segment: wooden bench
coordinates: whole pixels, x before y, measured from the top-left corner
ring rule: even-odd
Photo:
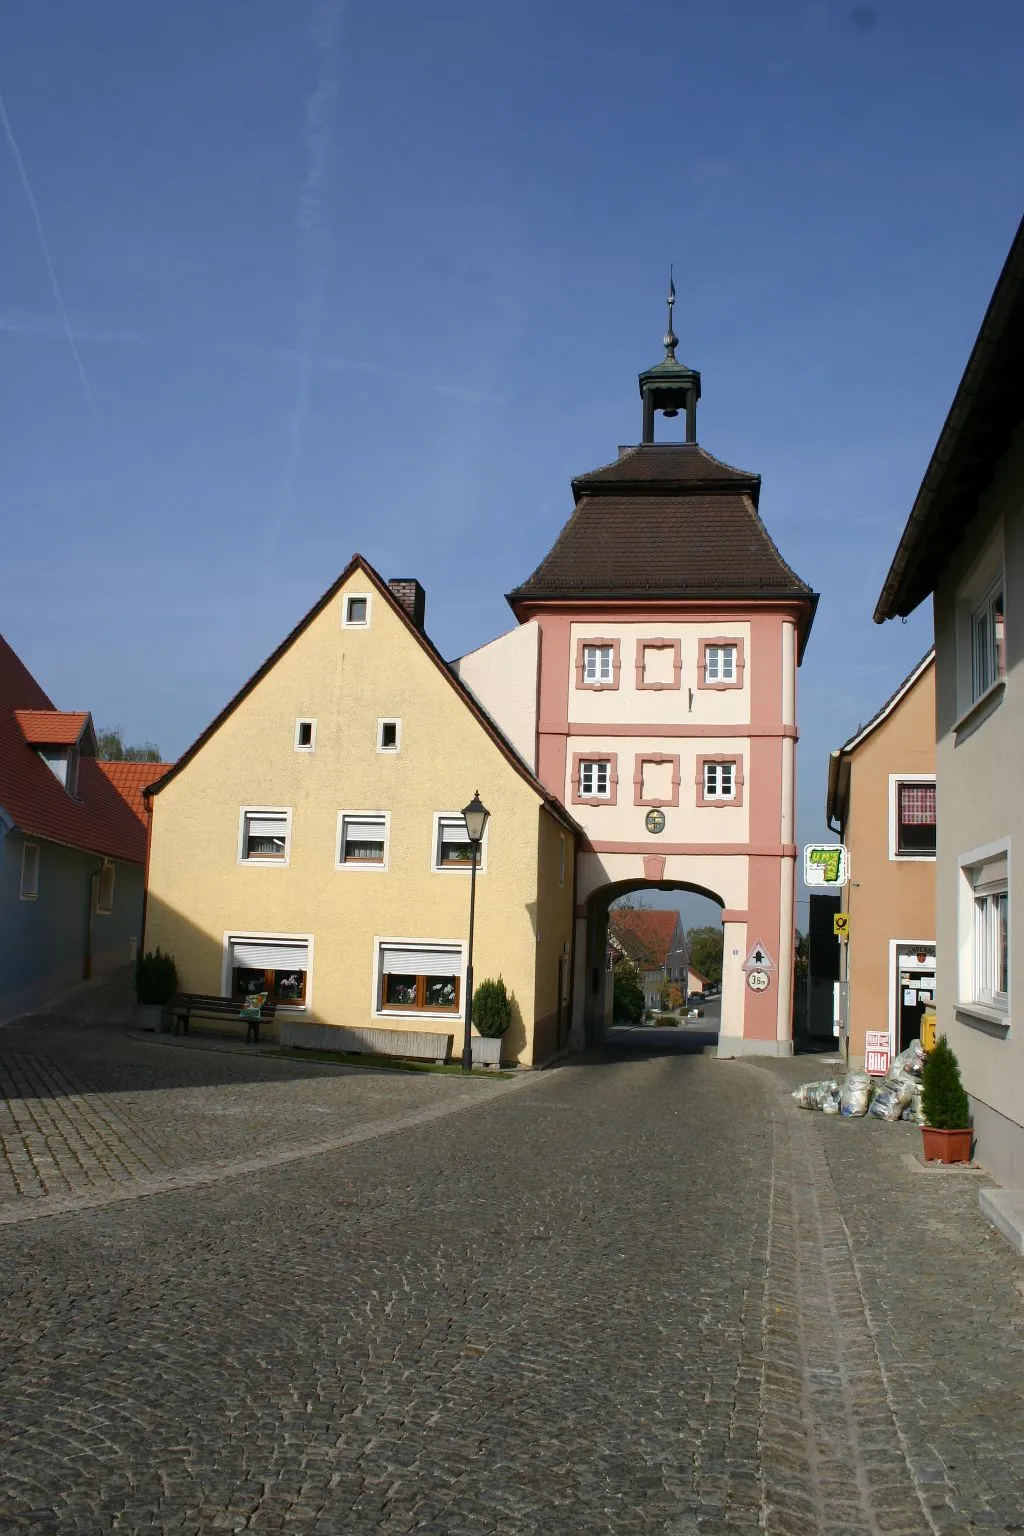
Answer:
[[[244,1004],[240,999],[221,996],[183,993],[175,996],[167,1006],[174,1019],[173,1034],[177,1036],[180,1028],[186,1036],[189,1032],[189,1022],[192,1015],[217,1018],[229,1018],[239,1022]],[[259,1019],[246,1019],[246,1041],[259,1042],[259,1029],[262,1022],[273,1020],[276,1013],[277,1003],[268,1000],[261,1007]]]

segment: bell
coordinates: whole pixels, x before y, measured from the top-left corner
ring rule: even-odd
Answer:
[[[664,417],[669,418],[674,418],[678,416],[678,410],[670,407],[663,410]]]

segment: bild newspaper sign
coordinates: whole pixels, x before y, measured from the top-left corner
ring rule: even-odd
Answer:
[[[888,1030],[867,1031],[865,1035],[865,1070],[868,1075],[882,1077],[887,1075],[891,1062],[891,1051]]]

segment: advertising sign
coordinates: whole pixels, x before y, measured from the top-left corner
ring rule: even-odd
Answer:
[[[870,1076],[886,1077],[891,1063],[891,1051],[888,1031],[867,1031],[865,1035],[865,1070]]]
[[[846,885],[850,877],[850,865],[848,849],[842,844],[806,845],[804,849],[804,882],[809,887],[824,887],[836,890]]]

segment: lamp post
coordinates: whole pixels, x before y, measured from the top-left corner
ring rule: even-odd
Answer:
[[[464,1038],[462,1058],[462,1068],[464,1072],[472,1071],[472,1038],[473,954],[475,907],[475,879],[480,847],[489,815],[479,797],[479,792],[475,791],[473,799],[464,809],[463,814],[470,842],[471,866],[470,912],[466,980]]]

